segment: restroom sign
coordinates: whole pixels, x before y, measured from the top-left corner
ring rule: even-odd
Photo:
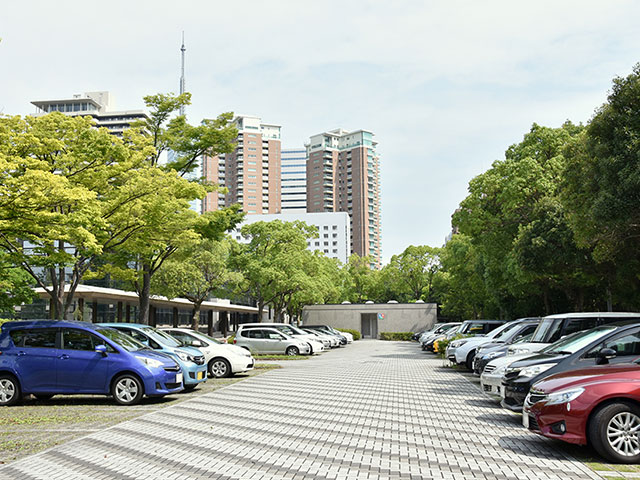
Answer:
[[[385,318],[385,314],[383,313],[378,313],[377,316],[378,320],[384,320]]]

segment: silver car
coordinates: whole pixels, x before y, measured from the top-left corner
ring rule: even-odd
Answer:
[[[240,329],[237,333],[234,340],[235,345],[245,348],[256,354],[283,354],[292,356],[301,354],[308,355],[311,351],[309,344],[303,340],[299,340],[274,328],[265,328]]]

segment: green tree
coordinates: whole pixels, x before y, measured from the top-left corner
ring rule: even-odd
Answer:
[[[223,295],[233,291],[242,280],[242,274],[230,270],[230,261],[233,241],[227,238],[220,241],[208,239],[203,239],[181,249],[160,267],[152,283],[152,290],[156,293],[171,298],[182,297],[187,299],[193,303],[192,329],[198,331],[200,312],[202,303],[213,295]]]
[[[484,278],[484,266],[481,258],[474,246],[470,237],[462,234],[457,234],[452,237],[441,250],[440,259],[442,267],[434,277],[434,291],[438,292],[438,300],[442,307],[442,313],[453,318],[463,319],[478,318],[492,315],[497,309],[486,289]]]
[[[459,228],[460,232],[468,235],[481,258],[484,268],[483,277],[487,291],[500,310],[499,316],[506,318],[531,314],[530,309],[539,310],[530,300],[536,296],[539,307],[543,302],[539,290],[531,284],[527,284],[526,276],[515,278],[506,260],[512,256],[514,244],[522,228],[539,219],[539,215],[545,211],[537,207],[541,201],[559,196],[566,161],[564,153],[578,139],[583,128],[567,122],[560,128],[554,129],[534,124],[521,143],[509,147],[505,155],[505,160],[494,162],[491,169],[475,178],[469,184],[469,194],[453,217],[453,224]]]
[[[15,306],[32,302],[36,295],[32,287],[35,285],[35,281],[27,272],[20,268],[15,266],[6,253],[0,251],[0,311],[7,311]]]
[[[40,117],[0,117],[0,246],[8,253],[11,263],[25,270],[52,299],[54,319],[69,317],[75,291],[82,278],[103,252],[116,248],[125,242],[141,228],[128,214],[130,206],[149,193],[134,188],[148,173],[143,164],[153,148],[140,137],[136,142],[126,143],[111,135],[104,129],[95,129],[90,118],[69,117],[56,112]]]
[[[166,184],[166,189],[159,189],[156,197],[137,213],[139,218],[147,227],[120,249],[119,254],[112,257],[115,263],[102,269],[102,273],[108,273],[117,278],[131,281],[139,297],[139,316],[141,322],[148,323],[152,278],[162,266],[180,247],[198,241],[202,234],[208,236],[207,229],[194,212],[189,210],[189,201],[203,198],[207,193],[219,190],[218,186],[210,184],[201,179],[193,181],[188,185],[175,178],[167,177],[173,181],[172,185]],[[231,123],[233,113],[225,113],[213,120],[204,119],[199,126],[191,126],[183,115],[174,116],[180,107],[190,104],[191,94],[185,93],[180,95],[166,94],[151,95],[143,98],[149,110],[149,119],[136,124],[126,135],[135,140],[139,131],[153,147],[146,159],[149,165],[162,171],[167,175],[172,174],[182,177],[195,169],[198,160],[205,154],[213,156],[231,151],[238,131]],[[203,221],[213,229],[212,235],[219,235],[219,229],[212,223],[225,217],[210,216]],[[168,163],[161,165],[162,155],[171,153]],[[237,214],[237,208],[230,211],[230,218]]]
[[[439,249],[428,246],[409,246],[399,255],[395,255],[391,258],[388,268],[394,271],[392,275],[398,296],[395,300],[411,302],[422,299],[423,300],[432,301],[432,285],[434,276],[440,267],[439,256]]]
[[[375,295],[376,282],[377,272],[371,269],[372,261],[370,257],[361,257],[354,253],[349,258],[348,262],[345,266],[345,289],[347,300],[353,303],[362,303]]]
[[[171,152],[175,154],[165,166],[179,172],[181,176],[193,171],[202,155],[206,154],[212,156],[233,151],[233,145],[237,136],[237,129],[232,125],[233,114],[229,112],[221,114],[215,119],[203,119],[199,126],[191,126],[183,115],[174,116],[180,108],[191,104],[191,95],[188,91],[180,95],[168,94],[157,94],[144,97],[144,101],[149,111],[148,119],[141,121],[133,126],[140,128],[151,138],[155,151],[149,157],[149,161],[152,166],[160,166],[160,161],[164,153]]]
[[[302,286],[306,285],[305,261],[308,261],[307,238],[317,237],[317,230],[300,221],[286,222],[276,220],[269,222],[257,222],[242,226],[241,231],[242,236],[249,239],[249,243],[242,246],[239,255],[236,256],[234,265],[245,277],[242,289],[256,300],[258,309],[258,318],[260,322],[265,305],[276,303],[280,313],[286,302],[282,297],[294,293]]]
[[[637,308],[640,302],[640,251],[638,247],[640,236],[640,137],[640,64],[636,64],[629,76],[615,78],[606,103],[597,110],[580,142],[574,147],[565,172],[566,178],[563,201],[567,208],[573,230],[580,245],[593,249],[594,257],[602,269],[601,274],[606,278],[608,294],[608,309],[615,303]]]

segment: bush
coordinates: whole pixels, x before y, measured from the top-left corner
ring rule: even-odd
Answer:
[[[447,346],[453,341],[465,337],[465,335],[459,334],[458,334],[449,339],[445,338],[444,338],[435,342],[438,344],[437,351],[438,355],[443,358],[445,357],[446,351]]]
[[[349,333],[353,336],[353,340],[355,341],[360,339],[361,337],[361,335],[359,331],[351,329],[336,329],[339,331]]]
[[[380,340],[397,341],[411,341],[412,339],[413,332],[380,332]]]

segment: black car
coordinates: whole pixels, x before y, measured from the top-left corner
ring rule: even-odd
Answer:
[[[605,325],[571,335],[545,348],[535,355],[513,363],[507,368],[502,380],[502,406],[514,411],[521,411],[525,398],[533,384],[551,375],[567,371],[591,367],[597,365],[612,363],[629,363],[640,358],[640,321],[636,319],[613,324]]]
[[[505,335],[489,343],[485,343],[478,348],[473,363],[473,372],[480,376],[487,363],[496,358],[505,356],[509,345],[522,340],[524,338],[530,338],[540,322],[540,318],[528,318],[516,320],[517,326],[504,333]]]

